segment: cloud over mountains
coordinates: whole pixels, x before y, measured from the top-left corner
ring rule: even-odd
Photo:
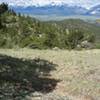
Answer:
[[[38,6],[53,5],[57,5],[58,6],[68,4],[66,5],[73,6],[79,6],[84,7],[88,9],[93,6],[100,4],[100,0],[0,0],[0,3],[4,2],[9,4],[11,6],[20,6],[24,7],[33,6],[37,6],[38,8]]]

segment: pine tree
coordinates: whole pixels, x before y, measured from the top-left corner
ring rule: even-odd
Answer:
[[[0,15],[5,12],[8,11],[8,5],[4,3],[3,2],[0,6]]]

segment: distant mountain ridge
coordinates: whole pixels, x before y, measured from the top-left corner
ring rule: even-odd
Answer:
[[[80,7],[76,6],[62,5],[62,6],[48,5],[49,6],[38,7],[34,6],[24,7],[13,7],[13,9],[17,12],[28,14],[44,15],[54,15],[52,14],[57,15],[77,15],[77,14],[81,15],[86,13],[87,11],[87,9]]]
[[[39,15],[66,15],[64,16],[71,15],[87,15],[100,16],[100,5],[95,5],[97,6],[92,7],[89,9],[84,8],[80,6],[70,6],[66,4],[67,5],[63,4],[65,5],[56,6],[58,5],[53,5],[39,6],[38,7],[34,6],[22,7],[21,6],[11,7],[17,12],[19,12],[24,14]]]

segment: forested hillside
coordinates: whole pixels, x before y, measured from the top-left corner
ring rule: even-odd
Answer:
[[[3,3],[3,4],[0,5],[0,48],[25,48],[23,47],[31,48],[36,49],[34,48],[41,49],[54,48],[56,47],[66,49],[85,48],[99,48],[100,38],[100,26],[95,24],[91,24],[82,20],[75,19],[71,19],[60,21],[54,21],[46,22],[40,21],[31,17],[22,15],[15,12],[11,9],[7,6],[9,5]]]

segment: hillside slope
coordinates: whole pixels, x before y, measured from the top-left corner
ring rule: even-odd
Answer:
[[[37,48],[42,49],[58,47],[61,48],[69,48],[73,49],[77,47],[77,45],[81,45],[82,42],[87,41],[88,44],[92,44],[93,45],[97,43],[97,41],[99,45],[100,41],[100,26],[95,24],[91,24],[82,20],[78,19],[71,19],[60,21],[54,21],[46,22],[40,21],[31,17],[22,15],[19,13],[20,14],[16,14],[11,8],[10,10],[6,4],[1,4],[1,9],[0,24],[0,47],[7,48],[17,48],[15,47],[22,48],[26,47],[33,48]]]

